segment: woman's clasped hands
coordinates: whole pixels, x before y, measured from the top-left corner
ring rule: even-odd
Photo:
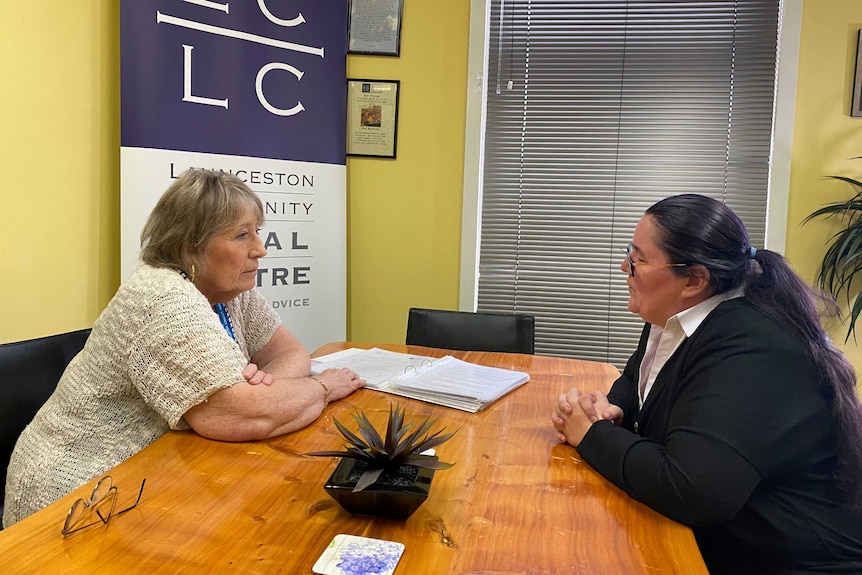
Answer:
[[[610,420],[618,425],[622,422],[623,412],[619,407],[610,403],[606,395],[600,391],[589,393],[583,393],[572,387],[567,393],[558,395],[551,420],[560,441],[566,442],[575,447],[579,445],[592,424],[600,420]]]

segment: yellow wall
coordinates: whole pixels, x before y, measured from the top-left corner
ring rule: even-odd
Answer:
[[[468,38],[470,9],[468,0],[408,0],[404,2],[400,58],[348,55],[348,76],[353,78],[398,79],[401,83],[396,160],[348,157],[348,214],[349,308],[348,333],[352,340],[382,343],[404,343],[408,308],[412,306],[458,309],[460,240]]]
[[[0,73],[4,79],[0,95],[0,152],[6,185],[0,197],[0,271],[0,343],[90,326],[119,284],[119,15],[118,0],[31,0],[6,3],[0,25]],[[349,77],[401,80],[397,159],[348,158],[348,338],[382,343],[403,341],[408,306],[458,307],[460,227],[469,7],[468,0],[406,0],[400,57],[348,56]],[[847,197],[848,190],[840,184],[826,181],[821,176],[840,173],[862,178],[862,150],[862,119],[848,117],[857,31],[862,25],[862,3],[857,0],[804,0],[789,204],[787,255],[806,280],[813,281],[824,244],[833,229],[826,221],[799,226],[804,217],[823,203]],[[862,354],[853,342],[845,349],[858,369],[862,366]],[[836,339],[843,342],[843,327],[835,328]]]
[[[2,261],[0,343],[89,327],[119,286],[119,9],[117,0],[81,0],[66,3],[50,0],[6,3],[0,23],[0,73],[4,79],[0,99],[0,155],[3,159],[6,187],[0,199],[4,222],[0,229]],[[408,306],[458,307],[459,258],[469,1],[463,0],[405,1],[400,58],[349,55],[349,77],[401,80],[397,159],[353,158],[348,159],[348,338],[379,342],[404,342]]]
[[[89,327],[118,286],[119,266],[119,30],[119,10],[116,0],[83,0],[72,2],[30,0],[4,3],[0,23],[0,154],[4,183],[0,198],[0,343]]]
[[[791,167],[786,255],[803,278],[813,283],[829,237],[837,230],[837,222],[819,220],[801,225],[806,216],[824,204],[849,198],[852,190],[849,185],[823,178],[828,175],[845,175],[857,178],[862,177],[862,160],[851,160],[862,155],[862,118],[849,117],[850,103],[853,83],[858,30],[862,27],[862,3],[858,0],[806,0],[803,5],[802,25]],[[862,352],[852,339],[843,349],[858,371],[862,371]],[[843,344],[847,325],[835,325],[831,330],[836,343]]]

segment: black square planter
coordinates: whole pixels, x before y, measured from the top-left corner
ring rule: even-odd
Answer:
[[[342,508],[352,514],[383,517],[404,520],[411,516],[428,497],[435,470],[406,466],[418,471],[411,485],[386,485],[386,471],[378,481],[359,492],[352,492],[357,482],[349,479],[354,467],[359,461],[349,458],[342,458],[335,470],[326,482],[324,489]]]

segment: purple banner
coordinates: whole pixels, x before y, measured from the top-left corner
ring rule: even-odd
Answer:
[[[236,0],[228,3],[209,0],[124,0],[121,4],[121,146],[221,154],[344,165],[346,121],[346,50],[347,0]]]
[[[262,231],[268,253],[258,272],[258,287],[294,335],[311,351],[330,341],[344,341],[346,330],[346,54],[347,0],[121,0],[121,272],[125,279],[138,263],[140,232],[156,201],[182,170],[193,167],[230,171],[248,184],[263,201],[266,223]]]

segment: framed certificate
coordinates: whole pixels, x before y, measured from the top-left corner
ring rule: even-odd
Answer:
[[[370,156],[390,158],[396,158],[397,123],[400,80],[382,80],[352,79],[348,78],[347,103],[347,156]]]
[[[348,53],[393,56],[400,56],[400,41],[403,6],[403,0],[350,0],[348,32]]]
[[[855,69],[855,74],[853,92],[851,98],[851,111],[850,115],[854,117],[862,117],[862,29],[860,29],[858,34]]]

